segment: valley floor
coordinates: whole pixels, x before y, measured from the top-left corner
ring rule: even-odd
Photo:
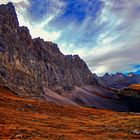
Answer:
[[[20,98],[15,95],[6,88],[0,87],[0,139],[3,140],[13,139],[36,140],[114,140],[114,139],[118,140],[127,139],[129,140],[140,139],[140,114],[130,113],[124,113],[116,112],[105,110],[99,110],[95,109],[78,107],[74,106],[66,106],[56,105],[53,103],[45,103],[40,101]]]

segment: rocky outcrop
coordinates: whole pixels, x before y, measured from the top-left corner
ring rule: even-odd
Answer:
[[[125,87],[127,87],[132,84],[136,84],[140,83],[140,75],[132,73],[130,73],[127,75],[121,74],[123,73],[118,73],[109,75],[107,72],[104,76],[96,78],[98,82],[98,84],[104,86],[104,87],[108,87],[112,88],[121,89]]]
[[[131,111],[136,112],[140,112],[140,84],[135,84],[131,85],[129,87],[125,88],[124,88],[121,90],[119,90],[118,94],[120,98],[120,99],[124,100],[127,104],[127,105]],[[129,75],[130,77],[130,74]]]
[[[0,5],[0,82],[8,86],[12,90],[13,90],[20,95],[23,96],[27,94],[29,96],[44,97],[42,96],[48,92],[48,88],[54,90],[58,88],[65,90],[71,89],[74,86],[79,86],[86,85],[90,84],[92,78],[92,74],[88,68],[86,64],[78,55],[73,55],[75,56],[69,55],[65,56],[65,55],[61,53],[57,45],[51,42],[44,41],[43,39],[39,38],[32,39],[27,27],[19,27],[19,25],[16,13],[14,7],[11,2],[6,5]]]

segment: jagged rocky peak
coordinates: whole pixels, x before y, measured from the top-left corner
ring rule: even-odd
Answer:
[[[93,75],[95,78],[99,78],[98,77],[96,73],[93,73]]]
[[[106,77],[110,76],[109,73],[105,73],[104,77],[105,76]]]
[[[0,21],[1,25],[4,24],[8,26],[10,28],[14,28],[18,27],[19,23],[18,22],[17,15],[15,11],[15,9],[12,3],[10,2],[6,5],[2,4],[0,7],[0,15],[4,15],[2,16],[0,16]]]
[[[99,79],[96,73],[92,73],[94,74],[91,76],[93,76],[93,80],[91,80],[91,84],[94,85],[99,85],[98,79]]]
[[[125,75],[123,73],[117,72],[114,74],[105,73],[104,76],[101,77],[107,77],[105,78],[110,77],[125,77]]]
[[[50,51],[54,52],[55,53],[61,53],[58,47],[58,45],[50,41],[43,41],[45,40],[39,37],[38,38],[34,38],[33,40],[34,44],[38,44],[37,45],[45,48],[49,50]]]
[[[32,39],[29,31],[27,27],[19,27],[17,16],[14,7],[11,2],[6,5],[0,5],[0,23],[1,21],[0,28],[0,81],[3,81],[3,84],[7,85],[8,87],[21,95],[27,94],[33,96],[38,96],[38,97],[42,96],[47,93],[47,88],[54,89],[58,87],[63,88],[67,87],[80,86],[90,84],[91,79],[93,82],[92,74],[88,68],[85,62],[77,55],[71,56],[73,55],[66,56],[60,52],[59,48],[58,48],[57,44],[50,42],[42,40],[44,39],[38,38]]]
[[[115,76],[126,77],[123,73],[117,72],[118,73],[114,74]]]
[[[130,73],[126,76],[125,74],[117,72],[116,74],[111,74],[110,76],[107,72],[104,76],[100,77],[98,77],[98,84],[99,84],[105,87],[115,88],[120,89],[128,86],[132,84],[136,84],[140,83],[140,75],[137,75],[133,73]]]

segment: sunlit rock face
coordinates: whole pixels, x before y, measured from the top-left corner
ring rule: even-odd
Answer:
[[[60,87],[63,89],[67,89],[76,85],[79,86],[86,85],[90,84],[92,78],[92,74],[84,61],[80,59],[78,55],[68,55],[66,56],[61,53],[57,45],[51,42],[46,42],[40,38],[32,39],[27,27],[19,27],[19,25],[16,13],[14,7],[11,2],[6,5],[0,5],[0,79],[1,83],[2,83],[21,95],[25,95],[27,94],[33,96],[38,96],[40,97],[47,93],[47,88],[54,89]]]

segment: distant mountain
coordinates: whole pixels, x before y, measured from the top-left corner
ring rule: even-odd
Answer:
[[[125,75],[121,73],[111,74],[106,73],[104,76],[100,77],[95,76],[95,74],[93,74],[93,77],[96,78],[97,82],[98,80],[98,84],[103,86],[106,87],[114,88],[119,89],[126,87],[127,87],[132,84],[136,84],[140,83],[140,75],[133,73],[128,73],[128,75]]]

